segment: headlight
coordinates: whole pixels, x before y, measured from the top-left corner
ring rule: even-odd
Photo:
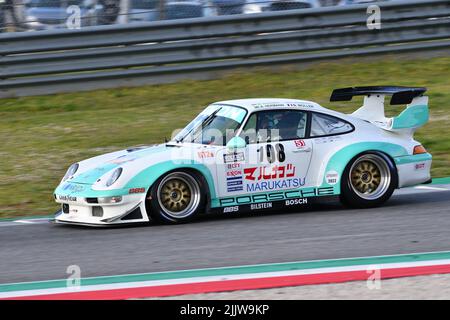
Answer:
[[[78,171],[79,165],[80,164],[76,163],[70,166],[62,180],[62,182],[66,181],[68,179],[72,176]]]
[[[106,182],[106,186],[108,187],[115,183],[118,180],[122,173],[123,169],[120,167],[116,169],[115,169],[111,175]]]
[[[118,203],[122,201],[122,196],[115,196],[111,197],[99,197],[97,200],[99,204],[109,204]]]

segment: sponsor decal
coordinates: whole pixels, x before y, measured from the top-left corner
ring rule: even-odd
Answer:
[[[147,189],[143,188],[133,188],[129,189],[129,194],[132,194],[145,193],[145,190]]]
[[[325,179],[328,184],[333,185],[337,184],[339,180],[339,176],[338,172],[334,171],[328,171],[325,176]]]
[[[308,199],[306,198],[297,198],[299,199],[295,199],[285,200],[285,205],[288,206],[299,205],[303,205],[308,203]]]
[[[239,153],[224,154],[224,163],[237,162],[243,161],[245,160],[244,153],[242,152],[237,152]]]
[[[227,213],[238,212],[239,210],[239,206],[233,206],[229,207],[224,207],[223,212],[223,213]]]
[[[270,193],[266,194],[250,195],[245,195],[233,197],[228,197],[219,199],[219,206],[227,206],[249,204],[263,202],[268,202],[301,198],[320,196],[330,196],[334,195],[334,187],[323,187],[321,188],[308,188],[296,190],[283,191]]]
[[[198,153],[198,157],[202,159],[209,158],[210,158],[214,157],[214,153],[210,151],[201,151],[199,152]]]
[[[267,202],[265,203],[261,203],[251,204],[250,206],[250,210],[254,210],[269,209],[273,207],[273,204],[271,202]]]
[[[69,183],[67,183],[63,186],[63,190],[65,191],[80,192],[84,190],[85,188],[84,186],[80,185],[73,184]]]
[[[301,140],[295,140],[294,143],[297,148],[302,148],[306,146],[306,145],[305,141],[300,139]]]
[[[227,191],[230,192],[243,191],[243,177],[241,176],[236,176],[234,177],[228,177],[226,178],[227,182]]]
[[[246,186],[246,192],[255,192],[268,191],[282,189],[286,189],[297,188],[301,187],[305,185],[306,178],[292,178],[290,179],[275,180],[269,181],[264,181],[252,183],[248,183]]]
[[[227,178],[227,186],[232,186],[241,185],[243,184],[242,177],[229,177],[231,178]]]
[[[227,177],[233,177],[242,176],[242,170],[229,170],[231,171],[227,171],[226,174]]]
[[[421,170],[425,169],[425,163],[418,163],[420,164],[415,164],[415,170]]]
[[[243,174],[240,163],[235,163],[231,164],[228,164],[227,167],[228,168],[225,173],[226,177],[227,188],[227,192],[230,192],[243,191]]]
[[[77,201],[77,197],[70,196],[66,195],[59,195],[58,198],[59,200],[64,201],[70,201],[75,202]]]
[[[241,168],[241,164],[239,163],[230,163],[232,164],[227,164],[227,168],[228,170]]]
[[[230,192],[243,191],[243,186],[239,186],[237,187],[229,187],[227,188],[227,192]]]
[[[245,180],[247,181],[246,188],[246,192],[257,192],[281,189],[285,189],[298,188],[304,186],[306,178],[299,178],[295,176],[296,167],[292,164],[288,164],[286,165],[281,165],[258,167],[245,168],[244,170]]]
[[[320,144],[331,143],[339,141],[342,139],[341,136],[330,136],[326,137],[318,138],[314,139],[314,141],[316,144]]]
[[[278,179],[294,177],[296,168],[293,164],[289,164],[285,165],[278,166],[278,165],[266,167],[256,167],[244,168],[244,174],[246,180],[254,181],[265,180]]]

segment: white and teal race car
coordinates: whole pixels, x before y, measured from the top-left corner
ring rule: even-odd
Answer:
[[[419,142],[413,139],[414,132],[428,121],[428,97],[424,96],[426,88],[392,87],[357,87],[334,90],[330,101],[350,101],[353,96],[364,95],[364,105],[352,114],[344,114],[327,109],[314,102],[289,99],[246,99],[217,102],[210,105],[170,141],[159,145],[135,147],[95,157],[71,165],[54,194],[55,199],[62,207],[55,217],[55,222],[96,226],[147,222],[153,220],[175,223],[186,222],[206,213],[219,213],[234,214],[242,212],[291,207],[301,207],[317,199],[338,196],[346,206],[362,208],[378,206],[388,200],[395,189],[429,182],[432,157]],[[390,118],[385,117],[385,96],[391,96],[390,105],[407,104],[406,108],[398,116]]]

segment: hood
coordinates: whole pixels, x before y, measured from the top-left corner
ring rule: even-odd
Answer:
[[[83,184],[93,184],[102,176],[108,172],[116,168],[121,167],[125,169],[126,167],[141,166],[143,161],[149,165],[153,162],[157,162],[161,157],[155,158],[156,155],[162,153],[169,152],[170,147],[168,147],[164,144],[160,144],[162,145],[133,147],[116,152],[93,158],[80,162],[80,172],[73,177],[70,181],[71,182]]]
[[[176,142],[150,146],[146,146],[131,148],[99,156],[79,162],[79,167],[78,171],[72,178],[67,180],[62,184],[69,184],[74,183],[80,185],[90,186],[91,190],[102,191],[115,190],[124,188],[128,185],[130,181],[138,179],[145,181],[146,177],[141,174],[148,174],[151,176],[158,176],[166,172],[160,166],[167,168],[172,168],[204,164],[211,161],[215,161],[215,156],[218,150],[225,147],[219,146],[213,146],[197,144],[174,143]],[[111,186],[106,186],[105,182],[115,169],[121,167],[122,173],[115,183]],[[155,172],[151,171],[153,167],[161,172]]]

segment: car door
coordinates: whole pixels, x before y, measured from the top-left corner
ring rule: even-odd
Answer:
[[[313,150],[311,141],[305,139],[307,126],[307,112],[296,110],[270,110],[254,112],[248,119],[240,135],[247,143],[245,148],[231,152],[224,149],[224,160],[222,164],[218,164],[217,172],[219,176],[219,197],[242,195],[240,194],[267,193],[310,186],[307,176]]]

